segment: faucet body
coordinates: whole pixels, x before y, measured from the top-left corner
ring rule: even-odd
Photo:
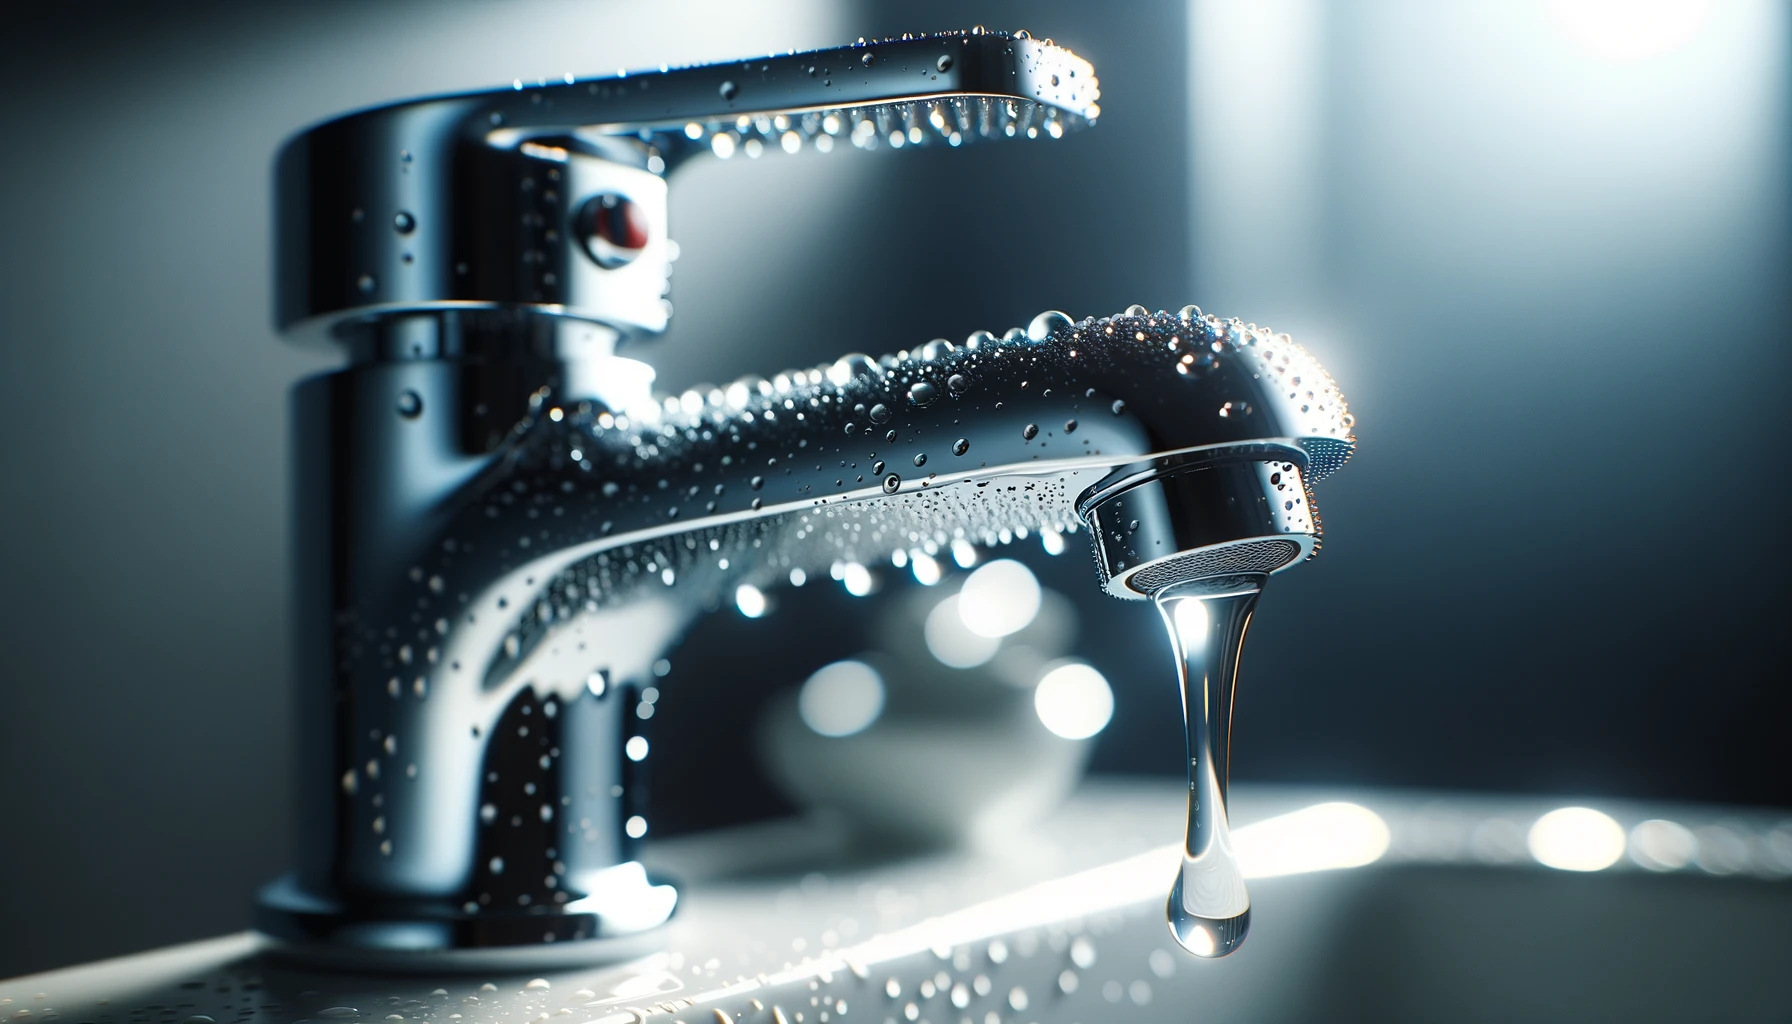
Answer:
[[[798,568],[813,576],[840,562],[881,565],[894,552],[934,553],[958,540],[991,545],[1033,532],[1091,530],[1102,583],[1118,597],[1147,597],[1152,571],[1176,580],[1287,568],[1313,553],[1319,536],[1308,481],[1333,469],[1351,449],[1343,402],[1319,365],[1286,337],[1190,311],[1082,320],[1044,313],[1030,330],[936,342],[880,360],[850,355],[831,365],[662,397],[644,390],[585,393],[569,380],[645,381],[638,363],[591,351],[577,367],[513,324],[480,333],[483,355],[368,361],[297,387],[300,609],[305,853],[295,878],[268,896],[267,927],[293,940],[422,949],[622,938],[669,915],[674,895],[635,866],[644,821],[641,767],[650,759],[651,671],[694,617],[722,604],[741,583],[769,588]]]
[[[925,558],[954,543],[999,544],[1040,531],[1090,532],[1101,586],[1129,599],[1229,573],[1270,574],[1313,554],[1320,534],[1307,483],[1340,465],[1353,446],[1345,405],[1321,367],[1283,335],[1185,309],[1081,320],[1050,311],[999,338],[986,332],[877,359],[852,354],[826,366],[656,396],[650,367],[614,354],[617,341],[662,329],[669,314],[665,174],[683,158],[767,148],[951,144],[982,138],[1057,138],[1099,115],[1093,68],[1051,42],[975,30],[727,64],[418,101],[354,114],[298,135],[280,154],[276,320],[289,331],[325,333],[349,355],[346,368],[298,384],[293,397],[300,820],[295,871],[262,892],[260,927],[302,955],[382,967],[527,966],[627,956],[673,913],[678,894],[640,865],[657,665],[692,621],[735,593],[850,562],[873,566],[899,551]],[[870,347],[846,325],[841,347]]]

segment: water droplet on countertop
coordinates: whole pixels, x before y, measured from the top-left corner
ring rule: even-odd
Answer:
[[[948,378],[947,385],[950,391],[955,394],[961,393],[968,389],[970,385],[970,381],[963,374],[953,374]]]
[[[1114,415],[1122,415],[1125,411],[1126,405],[1124,400],[1116,399],[1112,404],[1111,408]]]
[[[400,235],[408,235],[416,228],[416,219],[410,212],[400,210],[394,217],[394,228]]]
[[[738,92],[738,88],[733,81],[729,80],[721,83],[718,90],[720,97],[726,101],[732,101],[736,96]]]
[[[1039,429],[1036,424],[1030,423],[1023,427],[1022,432],[1023,439],[1030,440],[1036,437]]]
[[[899,490],[901,484],[901,480],[899,476],[895,474],[889,474],[882,482],[882,488],[885,493],[894,494]]]
[[[890,417],[890,411],[887,406],[881,403],[877,403],[872,406],[869,411],[869,415],[873,422],[881,424],[887,421]]]
[[[967,438],[959,438],[953,443],[952,450],[954,455],[961,456],[968,452],[970,444]]]
[[[942,54],[936,61],[936,67],[939,72],[943,73],[949,71],[953,65],[953,58],[949,55]]]
[[[925,465],[927,461],[927,457],[925,453],[917,453],[913,459],[913,464],[917,467],[921,467]]]
[[[937,390],[930,382],[922,381],[916,383],[910,387],[908,394],[909,401],[918,406],[925,406],[932,402],[937,395]]]

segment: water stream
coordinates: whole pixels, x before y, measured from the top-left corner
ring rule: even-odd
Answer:
[[[1172,934],[1185,949],[1201,958],[1225,956],[1242,944],[1249,927],[1250,899],[1232,847],[1226,803],[1230,735],[1237,668],[1243,641],[1264,577],[1257,575],[1239,575],[1198,580],[1169,587],[1155,596],[1175,653],[1183,698],[1189,786],[1185,845],[1181,865],[1168,900],[1167,917]]]

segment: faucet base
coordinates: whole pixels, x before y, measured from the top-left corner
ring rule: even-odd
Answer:
[[[269,955],[329,969],[428,973],[559,968],[618,962],[645,955],[659,946],[678,899],[674,886],[648,876],[638,863],[631,862],[609,869],[592,894],[559,906],[519,908],[509,913],[481,906],[471,911],[434,900],[347,903],[309,893],[290,875],[263,888],[258,899],[257,929],[272,940]]]

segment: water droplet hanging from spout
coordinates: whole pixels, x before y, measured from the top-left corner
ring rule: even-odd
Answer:
[[[1172,934],[1185,949],[1200,957],[1226,956],[1244,941],[1249,926],[1250,900],[1232,846],[1226,804],[1231,719],[1239,654],[1264,577],[1246,575],[1214,578],[1173,585],[1154,596],[1176,655],[1185,719],[1189,785],[1186,833],[1182,861],[1168,900],[1167,917]]]

